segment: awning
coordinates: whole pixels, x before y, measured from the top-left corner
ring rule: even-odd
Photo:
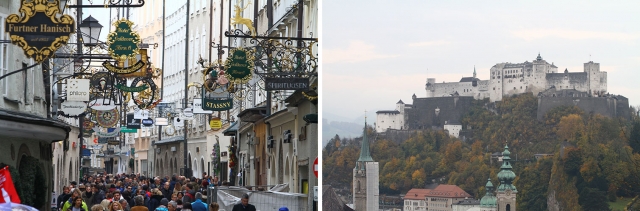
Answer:
[[[63,122],[52,119],[48,119],[31,114],[25,113],[2,109],[0,109],[0,136],[4,136],[21,138],[34,139],[53,142],[67,139],[71,129],[70,125]]]
[[[238,130],[239,125],[237,121],[235,122],[233,122],[230,127],[223,131],[223,134],[226,136],[235,136]]]
[[[254,123],[262,119],[266,116],[266,107],[256,107],[252,108],[246,109],[245,110],[241,112],[237,115],[243,123],[244,122],[249,122]]]

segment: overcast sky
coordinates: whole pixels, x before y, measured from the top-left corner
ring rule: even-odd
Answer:
[[[640,1],[617,1],[613,4],[605,1],[525,1],[433,1],[411,0],[405,1],[354,0],[350,1],[322,1],[322,34],[322,107],[323,117],[336,115],[352,119],[363,115],[366,109],[371,117],[376,110],[393,110],[399,98],[408,104],[412,103],[411,96],[425,97],[426,78],[436,78],[437,82],[457,82],[462,76],[471,77],[475,66],[479,78],[486,81],[489,77],[489,69],[497,63],[505,62],[518,63],[534,60],[539,53],[549,63],[554,62],[560,72],[566,68],[571,72],[583,72],[583,63],[590,61],[600,63],[601,71],[608,71],[608,92],[628,97],[631,105],[640,106]]]

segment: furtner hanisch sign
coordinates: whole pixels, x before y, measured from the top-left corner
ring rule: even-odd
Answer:
[[[22,0],[20,10],[21,14],[11,14],[6,18],[5,27],[5,32],[10,33],[10,38],[12,43],[22,48],[26,56],[33,59],[39,63],[49,58],[60,47],[67,44],[71,34],[75,32],[75,21],[71,16],[64,14],[60,15],[59,0]]]

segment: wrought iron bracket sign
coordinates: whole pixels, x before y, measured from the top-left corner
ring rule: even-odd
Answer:
[[[278,90],[308,90],[309,88],[309,79],[307,78],[265,78],[265,90],[267,91]]]
[[[249,81],[252,77],[252,71],[254,68],[254,51],[252,50],[240,48],[232,49],[231,48],[229,57],[226,61],[225,68],[225,75],[231,83],[238,84],[245,83]]]
[[[108,34],[107,40],[108,50],[110,55],[115,59],[120,61],[122,60],[135,58],[138,51],[138,45],[140,42],[140,36],[135,32],[132,29],[133,22],[132,22],[124,18],[112,24],[115,26],[115,31]]]
[[[12,43],[22,48],[25,54],[29,58],[33,58],[38,64],[52,56],[57,49],[67,43],[71,34],[75,32],[75,20],[69,15],[64,14],[60,15],[59,0],[22,0],[20,8],[21,14],[11,14],[6,18],[5,27],[5,32],[10,33],[10,38]]]
[[[128,74],[133,73],[139,70],[145,66],[146,64],[145,62],[141,61],[139,61],[133,65],[128,67],[119,67],[115,66],[108,61],[104,61],[106,62],[103,62],[102,66],[109,71],[118,74]]]
[[[133,7],[140,7],[144,6],[145,2],[144,0],[137,0],[138,4],[133,4],[134,0],[106,0],[104,1],[109,3],[108,4],[102,5],[67,5],[68,8],[114,8]]]

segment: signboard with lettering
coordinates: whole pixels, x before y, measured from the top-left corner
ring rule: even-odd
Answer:
[[[90,99],[90,79],[67,79],[67,85],[66,89],[67,93],[67,101],[89,101]]]
[[[104,133],[103,129],[102,129],[98,127],[94,127],[94,129],[93,129],[95,133],[98,137],[114,137],[118,136],[120,132],[120,128],[108,128],[106,133],[105,131]]]
[[[222,122],[220,118],[216,117],[211,119],[210,124],[211,129],[215,131],[216,130],[217,130],[221,129],[222,125]]]
[[[195,114],[211,114],[214,112],[209,110],[210,111],[204,110],[202,108],[202,100],[201,98],[197,98],[193,100],[193,107],[192,105],[193,110],[192,113]]]
[[[152,126],[154,122],[153,121],[153,120],[149,118],[150,119],[142,119],[142,125],[147,126]]]
[[[230,49],[230,57],[226,60],[225,69],[225,75],[231,83],[239,84],[248,82],[252,77],[252,72],[254,68],[254,61],[255,57],[254,55],[254,51],[241,48]]]
[[[51,57],[58,48],[67,44],[71,34],[75,32],[75,22],[72,16],[65,14],[61,14],[59,5],[61,0],[45,1],[21,0],[20,10],[21,14],[11,14],[6,18],[5,27],[5,32],[10,33],[10,38],[12,43],[22,48],[25,54],[29,58],[33,58],[38,64]]]
[[[120,130],[121,133],[137,133],[137,129],[132,129],[124,127],[121,127]]]
[[[124,18],[112,24],[115,26],[115,30],[108,35],[107,40],[108,50],[111,57],[117,60],[122,60],[131,59],[135,58],[138,51],[138,45],[140,42],[140,36],[135,32],[133,32],[132,28],[133,22],[132,22]]]
[[[267,91],[278,90],[308,90],[309,88],[309,79],[307,78],[265,78],[265,90]]]
[[[141,129],[141,121],[140,119],[136,119],[134,118],[134,114],[127,114],[127,128],[132,129]]]
[[[206,99],[207,98],[203,99],[202,108],[203,110],[220,111],[224,111],[229,110],[233,108],[233,99],[224,99],[222,100]]]
[[[83,102],[75,101],[66,101],[62,103],[61,104],[61,111],[65,113],[66,115],[71,116],[77,116],[84,112],[87,108],[87,104]]]

